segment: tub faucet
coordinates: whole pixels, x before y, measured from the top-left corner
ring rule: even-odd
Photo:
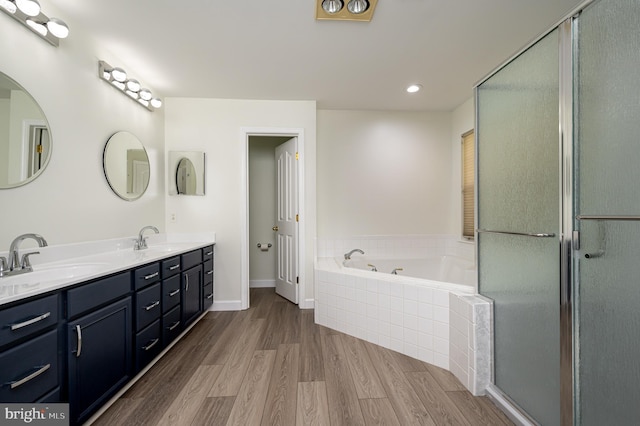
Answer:
[[[154,226],[144,226],[140,231],[137,240],[135,240],[134,246],[134,250],[141,250],[146,249],[148,248],[147,243],[147,238],[142,236],[146,230],[152,230],[157,234],[159,234],[159,230]]]
[[[391,273],[391,274],[396,275],[397,275],[397,271],[403,271],[403,268],[394,268]]]
[[[33,271],[32,267],[30,263],[29,256],[35,254],[39,254],[39,251],[24,254],[20,260],[19,249],[22,242],[26,239],[32,239],[36,241],[40,247],[46,247],[48,244],[46,240],[40,235],[32,233],[26,233],[28,234],[23,234],[15,238],[10,245],[8,263],[6,265],[3,261],[4,259],[0,260],[0,276],[6,276],[15,275]]]
[[[350,251],[349,252],[344,254],[344,258],[345,260],[349,260],[351,259],[351,255],[355,252],[357,252],[364,255],[364,252],[360,249],[354,249]]]

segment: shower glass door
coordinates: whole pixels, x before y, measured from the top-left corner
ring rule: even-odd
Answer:
[[[608,0],[593,3],[583,11],[574,23],[576,67],[574,73],[575,113],[575,198],[576,218],[574,226],[580,233],[580,249],[575,256],[575,339],[574,343],[576,423],[584,425],[636,425],[640,420],[640,95],[640,33],[638,29],[640,10],[637,0]]]
[[[559,90],[559,32],[555,29],[477,87],[478,189],[478,250],[479,292],[494,301],[494,385],[539,424],[554,425],[560,424],[560,328],[559,323],[560,229]]]

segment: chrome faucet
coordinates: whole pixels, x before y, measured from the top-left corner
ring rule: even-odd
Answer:
[[[144,226],[140,231],[138,237],[135,241],[134,246],[134,250],[140,250],[147,249],[148,247],[146,242],[147,238],[143,236],[145,230],[152,230],[157,234],[159,234],[159,230],[154,226]]]
[[[26,239],[32,239],[36,241],[40,247],[46,247],[48,244],[46,240],[40,235],[32,233],[26,233],[15,238],[10,245],[8,262],[5,263],[4,258],[0,258],[0,277],[20,274],[33,271],[29,258],[30,255],[39,254],[39,251],[27,253],[22,256],[20,260],[19,250],[20,244]]]
[[[394,268],[391,273],[391,274],[395,275],[399,275],[397,273],[397,271],[403,271],[403,268]]]
[[[351,255],[355,252],[357,252],[364,255],[364,252],[360,249],[354,249],[350,251],[349,252],[344,254],[344,258],[345,260],[349,260],[351,259]]]

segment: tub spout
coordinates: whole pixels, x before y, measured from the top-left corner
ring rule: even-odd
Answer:
[[[396,275],[397,275],[397,271],[403,271],[403,268],[396,268],[392,270],[391,274]]]
[[[351,259],[351,255],[355,252],[357,252],[364,255],[364,252],[360,249],[354,249],[350,251],[349,252],[344,254],[344,259],[347,260]]]

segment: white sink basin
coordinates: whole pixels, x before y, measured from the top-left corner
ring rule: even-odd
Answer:
[[[170,253],[189,250],[193,248],[193,244],[185,243],[162,243],[160,244],[149,245],[147,249],[139,250],[142,252],[165,253]]]
[[[108,269],[109,264],[105,263],[76,263],[74,264],[63,264],[55,265],[35,266],[33,271],[11,276],[7,276],[0,278],[0,284],[27,284],[48,281],[52,281],[67,280],[81,277],[90,276],[97,274]]]

